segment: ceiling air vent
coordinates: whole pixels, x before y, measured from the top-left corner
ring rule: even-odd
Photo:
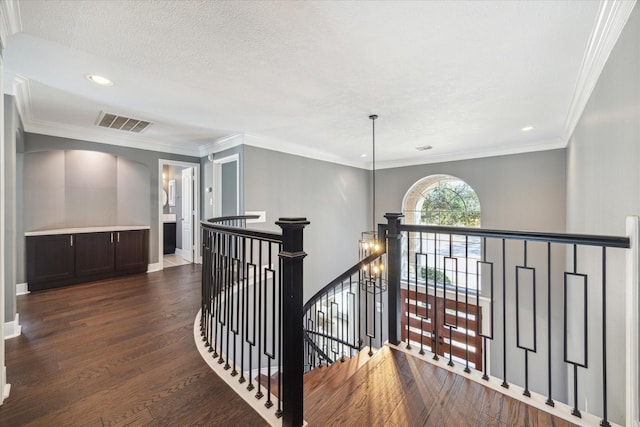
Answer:
[[[149,127],[152,123],[143,120],[126,117],[108,113],[101,112],[97,121],[97,126],[115,129],[135,133],[141,133]]]

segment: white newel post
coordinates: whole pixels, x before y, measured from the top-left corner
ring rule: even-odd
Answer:
[[[640,242],[640,218],[636,216],[629,216],[626,221],[626,230],[630,240],[630,248],[627,253],[626,266],[626,329],[627,333],[626,342],[626,376],[627,380],[626,389],[627,400],[626,405],[626,426],[640,427],[640,359],[639,355],[640,349],[640,322],[638,311],[640,307],[639,274],[640,252],[638,246]]]

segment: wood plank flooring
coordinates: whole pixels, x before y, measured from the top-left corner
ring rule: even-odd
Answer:
[[[193,426],[262,426],[267,424],[207,366],[196,349],[193,340],[193,323],[199,307],[201,270],[199,265],[186,265],[157,272],[28,294],[17,298],[23,335],[6,341],[6,362],[11,394],[0,408],[0,426]]]
[[[568,427],[572,424],[460,376],[388,347],[384,347],[354,373],[348,369],[341,368],[349,376],[343,380],[338,373],[324,384],[317,387],[305,397],[305,418],[311,426],[419,426],[440,427],[475,426],[481,427],[490,426],[503,427],[517,426],[540,427],[545,426]]]

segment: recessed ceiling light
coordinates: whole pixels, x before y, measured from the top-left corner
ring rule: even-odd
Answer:
[[[88,80],[96,84],[103,86],[113,86],[114,83],[109,79],[105,77],[98,75],[94,74],[90,74],[86,76]]]
[[[521,127],[521,131],[525,132],[530,131],[536,129],[532,126],[527,126],[522,128]]]
[[[367,154],[361,154],[361,156],[362,158],[367,157]]]

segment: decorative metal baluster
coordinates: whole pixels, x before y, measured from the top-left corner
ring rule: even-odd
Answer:
[[[432,323],[433,328],[432,339],[434,343],[434,353],[433,360],[438,361],[439,359],[440,325],[438,319],[438,287],[437,283],[438,259],[438,248],[440,247],[437,233],[434,233],[434,279],[433,314],[433,325]]]
[[[452,333],[453,329],[458,329],[458,302],[459,304],[458,295],[458,273],[457,258],[452,257],[453,241],[453,235],[449,234],[449,256],[443,258],[443,324],[449,331],[449,359],[448,366],[454,366],[453,360],[453,340]],[[455,277],[455,301],[454,299],[455,307],[455,324],[449,324],[446,317],[447,313],[447,296],[446,298],[447,259],[451,260],[455,266]]]
[[[603,418],[600,424],[602,426],[610,426],[608,419],[607,390],[607,345],[606,322],[606,317],[607,313],[606,306],[606,270],[607,272],[606,263],[606,246],[602,246],[602,356],[603,360],[602,364],[603,374],[603,382],[602,386],[603,400]]]
[[[536,302],[536,288],[535,269],[528,266],[527,247],[527,243],[526,239],[523,243],[524,247],[524,266],[516,266],[516,346],[524,351],[525,373],[525,385],[523,395],[529,397],[531,396],[529,389],[529,352],[531,351],[535,353],[537,350],[537,333]],[[532,288],[533,286],[532,297],[533,310],[532,312],[533,334],[533,349],[521,344],[520,335],[520,313],[519,309],[520,281],[520,271],[531,271],[532,277]]]
[[[468,247],[469,243],[468,239],[468,235],[465,235],[465,315],[465,350],[466,362],[464,372],[469,373],[471,372],[469,365],[469,328],[468,324],[469,318],[469,292],[468,294],[469,287],[468,272],[469,268],[468,259]],[[476,305],[476,322],[478,321],[477,316],[478,311],[478,307]],[[476,293],[480,290],[476,288]]]
[[[265,407],[270,408],[274,405],[271,399],[272,394],[271,379],[273,374],[272,367],[273,360],[275,359],[275,337],[276,333],[275,329],[276,321],[275,315],[276,315],[275,299],[278,291],[275,289],[278,284],[276,281],[276,272],[270,267],[273,265],[272,250],[272,244],[268,244],[268,264],[269,268],[266,269],[267,274],[265,279],[269,277],[269,272],[271,275],[271,318],[269,323],[267,315],[268,311],[267,302],[269,294],[267,286],[269,281],[265,280],[264,285],[265,305],[263,322],[265,341],[264,355],[267,356],[267,375],[268,379],[267,386],[267,400],[265,403]],[[271,344],[270,349],[267,348],[268,341],[267,341],[269,327],[271,330]]]
[[[242,238],[241,259],[241,281],[242,285],[240,298],[242,310],[240,314],[241,321],[240,322],[240,341],[241,351],[240,374],[239,383],[243,384],[246,380],[244,375],[245,369],[245,336],[246,314],[249,311],[246,303],[249,284],[247,266],[248,266],[247,253],[247,244],[248,238]]]
[[[587,300],[588,298],[587,275],[577,273],[577,245],[573,244],[573,272],[569,273],[565,272],[564,277],[564,358],[565,362],[573,365],[574,395],[574,405],[572,409],[572,415],[581,418],[581,413],[578,408],[578,366],[588,369],[588,331]],[[584,297],[583,302],[584,318],[583,322],[584,328],[584,355],[582,363],[569,359],[568,352],[568,346],[567,342],[568,328],[568,276],[581,277],[583,284],[583,293]]]
[[[509,385],[507,381],[507,343],[506,320],[506,246],[505,239],[502,239],[502,310],[503,338],[503,381],[501,386],[505,388],[509,388]]]
[[[482,379],[489,381],[487,361],[487,339],[493,340],[494,334],[494,279],[493,262],[487,262],[487,240],[485,236],[483,239],[482,261],[477,261],[476,273],[478,278],[477,283],[481,284],[482,265],[487,265],[490,269],[490,334],[488,335],[484,334],[482,330],[482,325],[479,319],[477,319],[476,326],[476,333],[483,338],[483,374]],[[476,295],[476,306],[478,311],[480,308],[480,303],[479,298],[480,294],[479,289]]]
[[[263,270],[263,242],[261,242],[259,246],[259,259],[258,263],[259,269],[259,281],[255,285],[258,289],[257,313],[258,323],[257,327],[258,329],[258,350],[257,354],[258,362],[258,376],[262,373],[262,354],[263,332],[263,328],[261,324],[262,318],[263,301],[262,296]],[[264,395],[262,392],[262,386],[258,377],[257,383],[257,389],[256,398],[261,399]]]
[[[238,253],[238,245],[239,236],[233,236],[232,240],[233,244],[232,252],[233,254],[231,275],[232,279],[231,286],[231,297],[230,306],[232,310],[230,326],[230,330],[233,334],[233,363],[231,375],[236,376],[238,375],[237,368],[237,337],[240,330],[239,328],[240,292],[241,283],[240,276],[240,265]],[[233,310],[235,304],[235,311]]]
[[[231,242],[232,236],[227,234],[225,240],[225,247],[224,251],[225,255],[224,259],[225,269],[225,276],[223,284],[224,288],[225,325],[226,347],[223,351],[226,356],[226,362],[224,366],[224,370],[229,370],[231,367],[229,363],[229,359],[231,354],[230,347],[230,339],[231,331],[230,331],[232,316],[232,306],[233,290],[232,288],[233,284],[231,256]]]
[[[283,414],[282,404],[283,396],[282,392],[283,370],[283,357],[282,330],[283,311],[282,313],[283,305],[283,262],[281,258],[278,261],[278,279],[277,289],[278,295],[276,299],[277,307],[277,311],[276,316],[278,320],[277,338],[277,352],[278,350],[277,358],[279,367],[278,372],[277,397],[277,406],[276,415],[279,419]],[[282,244],[278,248],[278,253],[282,253]],[[303,371],[302,369],[301,376]]]
[[[552,398],[552,354],[551,333],[552,329],[551,314],[551,278],[552,274],[551,252],[551,242],[547,242],[547,273],[548,271],[547,280],[547,333],[548,343],[547,341],[548,349],[548,395],[545,403],[553,408],[555,404]]]
[[[221,301],[221,289],[220,284],[222,281],[222,271],[220,249],[220,233],[215,233],[213,236],[214,240],[213,245],[215,252],[213,255],[213,260],[214,264],[213,269],[213,296],[214,300],[213,313],[211,317],[212,327],[214,335],[213,340],[213,354],[211,355],[214,359],[220,356],[218,353],[219,346],[218,345],[218,341],[220,326],[219,317],[220,319]]]
[[[257,304],[257,294],[259,285],[258,278],[258,269],[254,261],[255,243],[254,239],[251,239],[249,252],[250,256],[250,261],[247,265],[247,274],[248,280],[251,279],[253,292],[251,302],[249,299],[251,292],[247,292],[247,303],[246,301],[247,310],[245,314],[245,323],[246,327],[245,334],[245,340],[249,346],[249,382],[247,386],[247,390],[251,391],[255,388],[253,384],[252,368],[256,345],[256,328],[257,316],[255,316],[255,311]],[[249,334],[249,327],[251,324],[251,334]],[[251,313],[251,323],[249,320],[250,311]],[[249,310],[250,305],[253,309]],[[257,245],[260,245],[259,240]]]

